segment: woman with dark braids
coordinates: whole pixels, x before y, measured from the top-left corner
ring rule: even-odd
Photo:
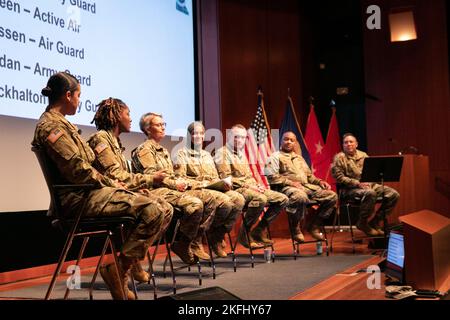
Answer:
[[[95,156],[91,149],[81,137],[76,126],[70,123],[64,116],[75,114],[78,106],[81,89],[79,83],[76,78],[67,73],[60,72],[51,76],[41,94],[49,98],[49,104],[37,123],[32,145],[44,150],[53,163],[59,179],[58,184],[88,184],[93,185],[94,189],[87,191],[77,191],[67,190],[59,194],[62,212],[69,217],[79,210],[83,199],[87,199],[86,207],[84,214],[92,216],[132,216],[136,217],[136,223],[130,232],[121,249],[119,260],[119,273],[115,269],[115,264],[109,264],[100,268],[100,272],[114,299],[135,299],[133,292],[128,289],[128,273],[131,267],[136,261],[144,258],[149,246],[154,240],[162,227],[165,214],[164,209],[159,203],[145,196],[126,190],[122,184],[102,174],[92,166]],[[52,215],[51,207],[48,214]]]
[[[100,102],[97,107],[97,111],[92,122],[94,122],[98,131],[89,138],[88,142],[95,155],[95,159],[93,165],[100,173],[112,179],[117,180],[124,184],[128,190],[134,190],[143,193],[160,204],[164,209],[165,214],[164,221],[160,234],[165,231],[171,220],[173,212],[172,206],[162,198],[152,194],[148,189],[153,189],[153,186],[159,184],[164,178],[164,173],[158,172],[152,175],[136,173],[132,173],[127,161],[123,153],[124,149],[122,146],[119,135],[124,132],[130,132],[131,124],[130,111],[128,107],[121,99],[109,98]],[[150,281],[148,273],[143,270],[140,263],[136,263],[131,269],[134,279],[140,282],[146,282]]]

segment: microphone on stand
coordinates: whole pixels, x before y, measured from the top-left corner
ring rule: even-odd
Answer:
[[[419,149],[414,146],[408,146],[404,148],[403,148],[401,152],[399,152],[400,155],[405,154],[419,154]]]

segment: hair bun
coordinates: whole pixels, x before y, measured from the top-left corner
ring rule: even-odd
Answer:
[[[51,88],[47,86],[48,87],[43,88],[41,92],[43,95],[49,97],[51,95],[52,91],[52,89]]]

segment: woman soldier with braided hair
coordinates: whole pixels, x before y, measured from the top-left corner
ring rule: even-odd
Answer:
[[[164,173],[158,172],[152,175],[136,173],[132,173],[128,162],[123,153],[124,149],[122,146],[119,135],[124,132],[130,132],[131,123],[130,112],[129,108],[122,100],[114,98],[109,98],[100,102],[96,113],[92,122],[94,122],[98,131],[89,138],[88,142],[95,155],[95,159],[93,165],[99,172],[108,177],[119,181],[125,185],[127,189],[142,193],[155,200],[164,208],[165,215],[164,222],[159,234],[160,235],[165,231],[171,220],[173,213],[173,208],[169,203],[160,197],[153,195],[149,189],[153,189],[153,186],[158,184],[164,179]],[[140,282],[148,282],[150,279],[148,273],[143,270],[141,265],[138,261],[131,269],[134,279]]]

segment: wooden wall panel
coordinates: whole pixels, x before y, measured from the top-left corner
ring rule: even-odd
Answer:
[[[238,121],[248,127],[256,110],[256,94],[258,86],[267,87],[267,22],[266,1],[249,0],[244,3],[240,1],[220,1],[219,13],[220,51],[222,125],[223,130],[229,128]]]
[[[435,177],[446,177],[450,171],[450,100],[448,54],[448,39],[446,23],[446,1],[406,0],[371,0],[365,2],[364,8],[372,4],[380,5],[382,12],[382,30],[364,30],[365,75],[366,92],[379,98],[381,102],[366,100],[366,109],[368,148],[371,154],[389,154],[396,153],[409,146],[415,146],[421,153],[430,156],[432,209],[450,217],[450,199],[435,190]],[[412,6],[415,16],[418,39],[414,41],[391,43],[389,39],[388,10],[399,6]]]
[[[238,122],[248,127],[256,113],[256,98],[257,88],[261,85],[264,93],[269,125],[273,128],[278,128],[283,118],[287,95],[287,88],[291,88],[291,94],[295,103],[300,100],[301,85],[300,80],[300,58],[299,10],[297,2],[292,0],[271,1],[265,0],[250,1],[222,0],[219,6],[219,16],[221,88],[222,128],[225,129]]]

